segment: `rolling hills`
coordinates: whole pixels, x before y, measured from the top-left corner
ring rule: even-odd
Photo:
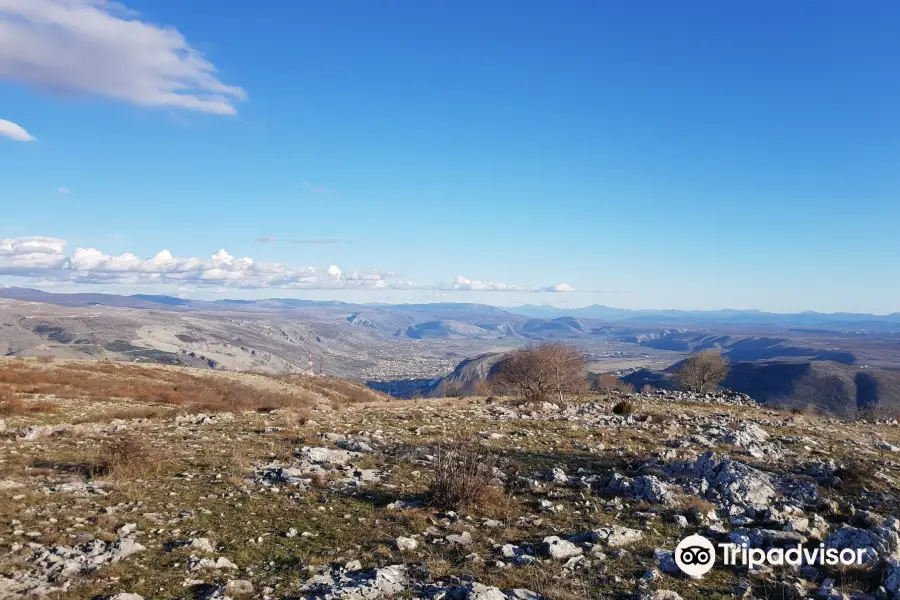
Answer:
[[[693,352],[711,348],[720,350],[736,365],[728,386],[769,403],[814,404],[833,413],[848,414],[868,404],[893,405],[899,394],[894,373],[900,362],[900,333],[775,327],[769,315],[744,315],[745,311],[726,311],[717,315],[771,321],[765,325],[678,322],[695,313],[654,311],[655,317],[675,319],[658,325],[642,321],[647,314],[618,310],[576,309],[564,314],[544,309],[545,316],[530,316],[511,310],[471,303],[399,304],[357,304],[289,299],[199,301],[158,295],[56,294],[22,288],[0,288],[0,354],[11,356],[45,356],[153,362],[222,370],[266,372],[276,374],[307,372],[311,353],[314,371],[369,382],[374,386],[398,395],[441,394],[445,386],[471,393],[496,365],[498,355],[524,344],[545,340],[573,342],[587,352],[593,371],[625,373],[642,368],[647,370],[629,377],[636,382],[666,379],[665,369]],[[866,315],[825,317],[829,328],[840,322],[864,323]],[[810,315],[787,316],[811,324],[824,320]],[[876,319],[886,327],[893,316]]]

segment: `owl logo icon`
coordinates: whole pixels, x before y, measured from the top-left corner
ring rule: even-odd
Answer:
[[[698,535],[692,535],[683,539],[676,547],[674,553],[674,560],[680,570],[689,576],[698,578],[710,571],[715,563],[715,549],[712,543],[705,537]]]

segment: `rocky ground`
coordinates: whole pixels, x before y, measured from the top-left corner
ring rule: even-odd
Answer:
[[[602,598],[900,598],[900,427],[896,421],[850,422],[766,409],[736,395],[597,395],[557,404],[484,397],[415,401],[390,400],[335,380],[306,381],[213,372],[199,375],[172,368],[18,361],[0,363],[3,420],[0,471],[0,599],[36,596],[75,598],[411,598],[500,600]],[[674,566],[672,551],[680,539],[693,532],[720,541],[765,548],[795,544],[862,549],[867,563],[861,567],[735,568],[718,565],[701,579],[688,579]],[[476,490],[464,470],[448,481],[446,466],[467,455],[474,476],[490,471],[486,488]],[[436,495],[436,479],[447,493],[475,490],[452,506]]]

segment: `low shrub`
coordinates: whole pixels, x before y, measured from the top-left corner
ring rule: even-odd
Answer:
[[[595,391],[604,392],[616,391],[626,393],[634,393],[634,386],[611,374],[603,374],[596,379],[592,387]]]
[[[134,436],[126,435],[103,445],[100,449],[94,469],[93,476],[107,476],[118,479],[127,479],[144,478],[148,475],[158,473],[164,466],[166,462],[165,457],[161,451]]]
[[[429,501],[434,507],[456,509],[478,504],[496,496],[497,488],[494,473],[499,464],[499,458],[487,449],[476,443],[466,440],[437,448],[434,463],[434,480],[428,492]]]
[[[624,399],[615,404],[612,410],[614,414],[619,415],[629,415],[634,413],[636,408],[635,404],[632,400],[628,399]]]

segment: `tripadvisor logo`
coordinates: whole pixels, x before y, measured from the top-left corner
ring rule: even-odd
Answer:
[[[715,561],[715,549],[712,543],[705,537],[698,535],[692,535],[683,539],[676,547],[674,553],[674,560],[680,570],[691,577],[700,577],[711,570]]]
[[[863,564],[867,549],[850,549],[826,548],[824,544],[812,547],[805,547],[799,544],[793,547],[773,548],[766,551],[760,548],[748,548],[746,544],[720,543],[716,545],[722,550],[723,565],[728,566],[743,565],[752,570],[765,564],[772,566],[802,566],[806,565],[831,566],[841,565],[846,566]],[[676,547],[674,553],[674,560],[679,569],[687,575],[693,577],[700,577],[711,570],[716,560],[716,551],[712,542],[701,535],[692,535],[683,539]]]

